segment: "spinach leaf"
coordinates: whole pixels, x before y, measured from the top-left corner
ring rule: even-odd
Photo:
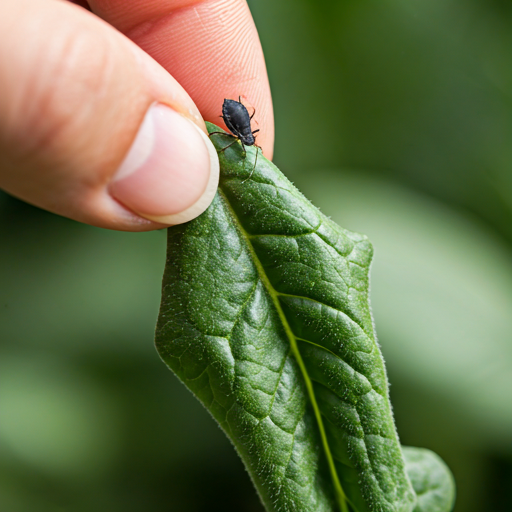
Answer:
[[[163,283],[162,302],[155,341],[161,357],[201,401],[225,431],[242,458],[268,511],[327,512],[422,512],[406,468],[390,408],[386,372],[374,332],[368,296],[372,247],[366,237],[343,229],[322,214],[265,158],[252,146],[245,154],[239,142],[224,150],[233,140],[229,135],[216,134],[211,137],[219,152],[221,175],[218,193],[210,207],[198,219],[168,229],[168,254]],[[219,130],[216,126],[207,124],[210,132]],[[438,511],[449,512],[451,503]]]
[[[444,463],[436,454],[429,450],[420,448],[406,447],[402,447],[403,453],[405,458],[407,473],[412,483],[417,496],[417,505],[413,512],[444,512],[452,509],[455,498],[455,486],[452,474]]]

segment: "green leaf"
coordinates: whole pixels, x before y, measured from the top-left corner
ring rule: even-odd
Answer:
[[[417,496],[417,505],[413,512],[444,512],[452,509],[455,499],[455,487],[452,474],[449,469],[441,459],[436,454],[429,450],[420,448],[406,447],[402,447],[406,463],[406,469]]]
[[[360,169],[354,171],[346,170],[319,170],[300,179],[300,185],[317,205],[336,221],[367,234],[371,238],[376,254],[372,267],[372,308],[383,350],[393,375],[407,386],[427,390],[432,399],[430,404],[420,403],[408,394],[405,414],[426,433],[421,437],[431,436],[444,437],[444,443],[461,442],[479,451],[503,451],[505,446],[512,447],[512,402],[509,391],[512,387],[512,344],[509,339],[512,328],[512,253],[498,237],[476,219],[412,190],[385,180],[378,175]],[[445,414],[446,423],[438,434],[432,434],[440,414]],[[436,395],[446,402],[444,406],[437,402]]]
[[[162,305],[157,327],[156,344],[161,357],[202,402],[231,439],[242,458],[268,511],[413,512],[417,499],[406,471],[390,408],[387,379],[381,354],[375,339],[368,294],[372,248],[366,237],[340,228],[303,197],[272,163],[265,159],[256,148],[247,148],[246,156],[239,142],[222,152],[233,140],[231,136],[216,134],[211,137],[220,154],[221,176],[218,194],[206,212],[192,222],[169,229],[167,265],[164,273]],[[208,124],[210,132],[220,129]]]

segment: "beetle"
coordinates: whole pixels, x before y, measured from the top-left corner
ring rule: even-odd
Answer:
[[[227,127],[231,133],[219,132],[213,132],[209,135],[219,134],[228,135],[235,138],[233,142],[220,150],[220,152],[224,151],[240,140],[244,153],[246,158],[246,153],[245,146],[257,146],[256,155],[254,164],[250,177],[255,168],[260,147],[256,145],[254,135],[261,130],[257,129],[252,132],[251,125],[251,121],[255,114],[255,109],[251,116],[241,101],[240,95],[239,100],[225,99],[222,106],[222,115],[220,116],[224,121]]]

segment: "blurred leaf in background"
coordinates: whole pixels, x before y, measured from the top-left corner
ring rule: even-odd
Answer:
[[[0,315],[0,510],[7,512],[59,511],[138,512],[150,510],[238,510],[250,512],[261,508],[245,470],[226,438],[199,404],[161,362],[152,343],[158,309],[165,253],[165,232],[122,233],[85,226],[42,211],[1,194]]]
[[[512,165],[512,3],[507,0],[401,0],[390,1],[316,0],[250,0],[266,56],[276,112],[276,163],[316,205],[346,228],[368,234],[376,249],[372,274],[372,303],[378,332],[392,383],[391,393],[402,443],[432,448],[445,459],[457,478],[457,512],[512,511]],[[165,254],[164,232],[139,234],[111,232],[84,226],[41,211],[3,195],[0,199],[0,501],[5,512],[64,511],[262,511],[255,492],[231,445],[204,410],[159,360],[152,344]]]
[[[436,201],[364,171],[350,172],[320,172],[299,181],[318,205],[338,223],[368,234],[373,243],[375,251],[372,273],[372,305],[379,337],[392,383],[391,394],[402,442],[436,449],[451,467],[458,484],[457,510],[473,510],[473,503],[487,486],[485,472],[491,470],[492,453],[508,458],[512,455],[512,342],[512,253],[507,245],[477,220],[461,214]],[[482,495],[481,507],[487,498]],[[509,510],[497,507],[490,510]]]
[[[277,118],[276,161],[280,167],[288,166],[290,175],[318,168],[347,166],[375,170],[386,176],[476,213],[512,241],[512,122],[512,4],[505,0],[410,0],[404,1],[306,0],[274,2],[263,0],[251,4],[261,34],[269,70]],[[309,128],[303,129],[305,119]]]

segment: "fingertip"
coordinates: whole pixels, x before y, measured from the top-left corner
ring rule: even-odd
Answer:
[[[105,228],[129,231],[143,231],[164,227],[148,217],[173,215],[187,210],[202,198],[210,179],[210,156],[204,140],[206,129],[200,113],[190,97],[175,79],[136,45],[97,17],[69,2],[52,2],[43,5],[37,0],[20,0],[4,9],[2,5],[0,19],[0,48],[21,48],[19,52],[3,52],[0,67],[4,87],[0,96],[0,186],[11,194],[37,206],[81,222]],[[129,165],[122,166],[151,105],[171,112],[172,121],[156,120],[154,145],[157,150],[145,153],[139,146]],[[155,172],[137,176],[136,170],[143,167],[147,158],[151,158]],[[117,184],[111,189],[117,168],[124,168],[124,180],[117,176]]]
[[[175,214],[155,216],[147,215],[145,217],[156,222],[170,226],[185,223],[197,217],[207,209],[213,200],[217,192],[220,173],[220,166],[217,152],[209,138],[203,131],[196,127],[204,142],[207,147],[209,155],[209,176],[207,184],[201,196],[192,204],[184,210]]]
[[[258,34],[247,2],[238,0],[168,0],[164,2],[140,0],[95,0],[91,3],[93,10],[124,33],[158,62],[177,79],[198,106],[203,118],[217,125],[225,126],[219,117],[224,98],[237,99],[241,95],[246,103],[256,108],[253,126],[259,127],[258,142],[267,158],[272,158],[274,139],[274,120],[271,93],[263,53]]]
[[[192,219],[204,211],[212,201],[217,188],[219,176],[219,165],[217,153],[208,137],[197,125],[165,105],[154,104],[150,108],[128,153],[113,178],[109,188],[110,192],[115,199],[144,218],[168,225],[181,223]]]

